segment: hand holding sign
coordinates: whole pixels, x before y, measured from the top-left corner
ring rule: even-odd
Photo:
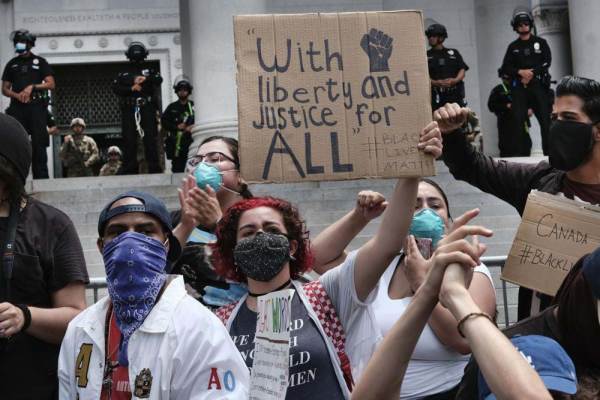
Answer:
[[[374,28],[372,28],[369,33],[363,36],[360,44],[362,49],[367,53],[370,63],[370,72],[380,72],[389,71],[388,61],[391,55],[393,48],[392,44],[393,38]]]
[[[463,126],[466,122],[470,109],[465,107],[461,107],[455,103],[447,103],[433,113],[433,118],[438,124],[439,128],[443,134],[449,133]]]

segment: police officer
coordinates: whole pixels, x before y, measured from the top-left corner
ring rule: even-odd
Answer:
[[[527,10],[516,10],[510,23],[519,36],[518,39],[509,44],[502,65],[502,69],[509,77],[512,90],[512,108],[517,120],[517,126],[523,126],[528,118],[528,108],[532,109],[540,125],[543,153],[548,155],[548,137],[551,109],[548,99],[549,88],[551,79],[548,70],[551,64],[551,52],[546,40],[532,34],[533,25],[533,18]]]
[[[113,92],[120,97],[120,101],[122,124],[122,133],[124,141],[123,150],[124,154],[123,161],[119,174],[138,174],[137,148],[138,138],[142,140],[149,173],[162,173],[159,162],[157,143],[158,132],[157,121],[157,106],[156,95],[163,80],[159,72],[151,69],[144,62],[149,53],[141,42],[131,42],[125,54],[130,61],[125,71],[119,73],[113,84]]]
[[[499,76],[502,80],[502,83],[493,88],[488,99],[488,109],[496,115],[497,119],[498,139],[499,137],[498,145],[500,152],[500,157],[507,157],[530,156],[532,142],[529,133],[529,117],[524,124],[520,125],[516,118],[514,111],[512,90],[509,77],[500,69],[498,69]]]
[[[34,179],[45,179],[49,177],[48,173],[46,148],[49,144],[49,140],[47,128],[47,113],[48,91],[56,88],[52,69],[45,59],[34,54],[31,50],[35,45],[36,37],[27,30],[16,30],[11,35],[17,56],[10,60],[5,67],[2,77],[2,94],[11,99],[9,108],[5,111],[20,122],[31,137],[32,147],[32,171]]]
[[[60,152],[60,156],[67,168],[67,177],[71,177],[94,176],[92,166],[99,161],[99,153],[97,145],[94,139],[84,134],[85,126],[85,121],[81,118],[74,118],[70,125],[74,135],[66,135],[64,141],[61,147]]]
[[[431,49],[427,51],[429,73],[431,81],[432,93],[432,109],[435,110],[446,103],[453,102],[466,106],[464,82],[465,72],[469,69],[459,52],[455,49],[445,48],[443,43],[448,36],[445,26],[440,24],[431,24],[425,32]]]
[[[173,87],[178,97],[178,100],[168,105],[163,114],[161,120],[162,126],[168,133],[165,142],[166,154],[168,159],[172,160],[172,172],[183,172],[186,164],[189,148],[193,141],[191,132],[194,122],[194,102],[188,99],[192,92],[193,88],[188,79],[182,78],[176,82]]]

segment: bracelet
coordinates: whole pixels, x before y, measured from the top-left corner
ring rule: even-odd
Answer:
[[[21,332],[25,331],[30,327],[32,319],[30,310],[29,309],[27,305],[23,304],[15,304],[16,307],[20,309],[23,313],[24,319],[24,323],[22,329],[21,327]]]
[[[492,319],[487,313],[483,312],[472,312],[463,317],[458,323],[457,325],[457,329],[461,337],[465,338],[465,336],[463,333],[461,328],[464,323],[468,320],[472,318],[480,317],[484,317],[488,319],[492,324],[496,325]]]

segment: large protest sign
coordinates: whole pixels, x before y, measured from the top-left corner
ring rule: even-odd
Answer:
[[[287,289],[260,296],[257,301],[257,309],[258,313],[255,340],[255,346],[253,366],[251,372],[250,400],[277,400],[285,398],[288,386],[289,372],[290,329],[291,321],[291,301],[295,291]]]
[[[430,88],[421,12],[415,11],[235,16],[234,21],[235,47],[237,66],[239,132],[242,174],[248,181],[292,182],[310,180],[338,180],[371,177],[425,176],[436,174],[433,159],[417,149],[420,130],[431,121]]]
[[[502,274],[502,279],[554,296],[564,278],[578,259],[596,249],[600,244],[600,207],[588,205],[559,196],[536,191],[532,191],[529,195],[523,216]]]

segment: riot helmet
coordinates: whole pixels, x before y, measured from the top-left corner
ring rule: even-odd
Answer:
[[[511,25],[514,31],[518,32],[519,25],[523,23],[527,23],[530,27],[530,32],[533,28],[534,22],[533,18],[528,9],[517,8],[514,12],[511,21]]]
[[[189,94],[191,94],[193,90],[193,86],[192,85],[187,77],[180,77],[176,78],[175,83],[173,86],[175,93],[182,89],[186,89],[187,90]]]
[[[446,28],[444,25],[437,23],[433,23],[435,24],[432,24],[426,29],[425,34],[428,38],[435,36],[440,37],[445,40],[448,36]]]
[[[10,39],[15,47],[18,53],[22,53],[29,50],[35,46],[36,36],[29,32],[28,30],[21,29],[11,32]],[[21,47],[17,45],[24,42],[25,46]]]
[[[126,50],[125,54],[129,60],[135,62],[139,62],[144,61],[147,57],[149,53],[144,44],[138,41],[134,41],[129,44],[127,51]]]

